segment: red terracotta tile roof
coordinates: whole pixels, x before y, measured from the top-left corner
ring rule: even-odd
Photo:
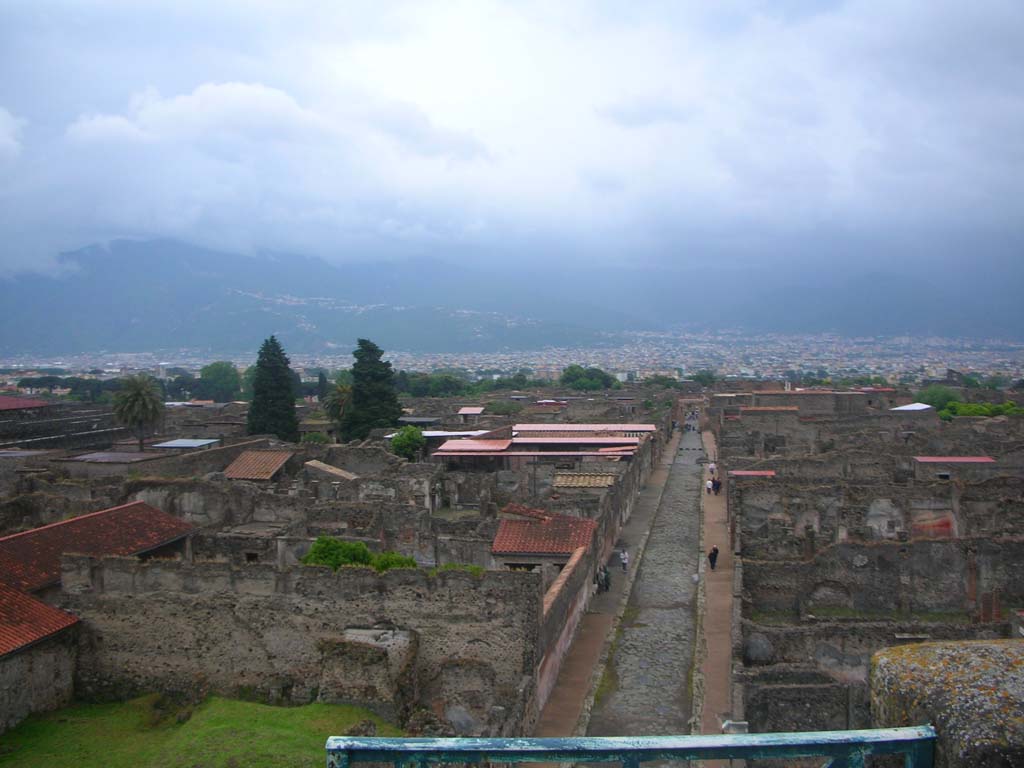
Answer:
[[[53,635],[77,623],[79,618],[46,604],[26,594],[0,582],[0,656],[13,652]]]
[[[492,554],[529,554],[544,555],[548,554],[571,555],[578,547],[589,547],[597,524],[592,520],[532,509],[519,505],[509,504],[501,512],[527,518],[522,520],[500,519],[498,531],[492,545]]]
[[[225,470],[225,476],[230,479],[251,480],[270,480],[286,463],[294,454],[289,451],[245,451],[234,460]]]
[[[16,410],[52,406],[56,404],[52,402],[43,400],[9,396],[0,396],[0,411]]]
[[[176,540],[195,530],[193,525],[142,502],[128,504],[84,515],[61,522],[0,538],[0,580],[17,589],[30,592],[60,581],[60,556],[68,552],[96,556],[112,555],[127,556],[146,552]]]

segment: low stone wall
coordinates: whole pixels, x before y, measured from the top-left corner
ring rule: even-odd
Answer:
[[[542,656],[537,675],[536,705],[538,712],[543,708],[555,683],[566,653],[570,647],[580,620],[593,593],[592,581],[596,566],[592,547],[586,549],[581,547],[573,555],[545,594],[543,602],[543,621],[540,634]]]
[[[873,727],[888,727],[933,724],[938,734],[935,768],[973,768],[977,766],[1000,768],[1024,765],[1024,641],[1005,640],[1000,642],[930,643],[881,650],[872,660],[871,681],[871,712]]]
[[[72,698],[77,646],[73,630],[16,652],[0,657],[0,733],[13,727],[30,714],[52,710],[68,704]]]
[[[462,721],[474,724],[466,732],[519,733],[525,724],[510,721],[511,712],[519,711],[524,678],[532,680],[537,666],[541,617],[540,575],[528,573],[492,572],[479,576],[453,570],[433,576],[421,569],[400,569],[381,574],[363,568],[344,568],[335,573],[317,566],[280,569],[264,563],[238,567],[225,563],[205,563],[66,556],[63,563],[63,607],[83,619],[75,690],[83,698],[125,697],[141,691],[203,686],[221,694],[254,696],[272,702],[302,703],[315,700],[324,686],[325,653],[347,629],[390,628],[415,631],[420,639],[416,675],[421,700],[441,716],[456,707]]]

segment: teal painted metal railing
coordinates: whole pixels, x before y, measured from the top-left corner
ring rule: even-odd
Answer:
[[[834,768],[860,768],[868,755],[904,755],[904,768],[933,768],[935,732],[931,725],[904,728],[840,731],[725,735],[637,737],[534,738],[456,738],[446,739],[330,737],[326,744],[328,768],[349,768],[357,763],[390,761],[397,768],[413,765],[422,768],[442,763],[603,762],[619,763],[625,768],[636,768],[645,761],[821,757],[829,759],[824,765]]]

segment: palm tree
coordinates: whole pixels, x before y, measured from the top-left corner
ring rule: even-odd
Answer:
[[[115,419],[120,423],[134,430],[138,436],[140,452],[144,450],[144,437],[147,431],[159,423],[164,410],[162,399],[153,379],[145,375],[135,375],[123,380],[121,388],[115,395],[113,408]]]
[[[352,387],[345,384],[337,383],[331,387],[324,398],[323,407],[324,411],[334,424],[339,426],[349,405],[352,395]]]

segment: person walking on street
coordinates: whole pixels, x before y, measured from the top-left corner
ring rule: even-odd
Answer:
[[[708,554],[708,559],[711,571],[714,571],[716,566],[717,558],[718,560],[719,548],[715,544]]]
[[[713,482],[710,478],[706,482],[705,486],[707,494],[709,495],[712,493],[713,487]]]
[[[719,495],[722,486],[722,482],[716,478],[712,482],[712,486],[714,495],[717,496]]]
[[[711,475],[714,476],[717,468],[715,462],[712,461],[709,465],[708,468]]]
[[[623,548],[620,555],[620,560],[622,567],[623,572],[627,572],[629,563],[629,555],[627,549]]]

